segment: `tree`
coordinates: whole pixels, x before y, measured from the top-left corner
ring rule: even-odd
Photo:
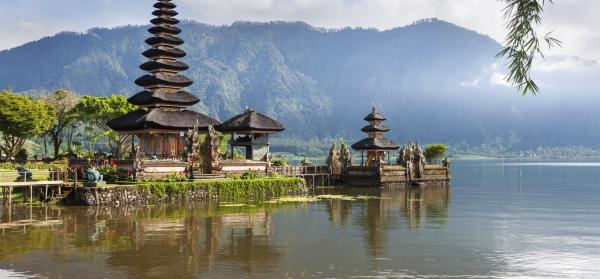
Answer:
[[[26,140],[42,135],[50,128],[55,119],[54,111],[47,105],[41,101],[7,91],[2,91],[0,94],[0,130],[3,142],[0,145],[0,150],[9,158],[14,157],[19,150],[23,149]]]
[[[61,146],[65,138],[64,131],[71,126],[70,124],[76,120],[74,109],[78,102],[79,97],[70,91],[60,90],[47,96],[43,99],[54,111],[56,118],[54,124],[49,131],[50,136],[54,147],[54,158],[57,159],[59,155]],[[71,135],[68,139],[72,139],[73,130],[71,130]]]
[[[439,162],[445,155],[447,151],[447,147],[443,144],[430,144],[424,149],[424,153],[425,157],[428,162]]]
[[[107,122],[115,118],[126,114],[137,109],[137,107],[127,102],[126,97],[115,95],[108,97],[101,97],[85,96],[79,101],[74,110],[79,120],[87,124],[86,131],[95,131],[95,133],[90,133],[91,137],[97,139],[101,136],[107,140],[112,155],[116,158],[121,158],[125,153],[130,152],[131,147],[130,142],[131,136],[121,135],[111,129],[107,126]]]
[[[545,58],[540,47],[540,38],[535,30],[535,26],[541,24],[541,16],[546,3],[553,3],[553,0],[499,0],[507,3],[504,9],[504,16],[507,20],[506,27],[508,30],[503,49],[498,53],[497,57],[502,57],[509,58],[507,64],[509,72],[505,79],[514,85],[524,95],[529,93],[533,95],[537,94],[539,90],[538,86],[532,78],[530,73],[534,58],[538,57]],[[544,40],[549,48],[561,45],[561,41],[551,36],[552,31],[544,36]]]

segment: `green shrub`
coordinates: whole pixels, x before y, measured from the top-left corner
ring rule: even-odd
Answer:
[[[226,178],[233,180],[238,180],[242,179],[240,174],[238,173],[226,173]]]
[[[119,175],[115,164],[104,164],[97,168],[98,173],[99,171],[103,176],[103,180],[107,182],[114,182],[118,180],[119,180]]]
[[[181,182],[188,181],[187,177],[186,176],[175,173],[173,173],[155,180],[157,182],[165,182],[169,183],[176,182]]]
[[[447,147],[443,144],[429,144],[424,150],[424,157],[425,155],[427,161],[433,163],[438,163],[445,155],[447,151]]]
[[[281,167],[287,166],[289,165],[285,157],[275,157],[271,159],[271,164],[274,166],[283,166]]]
[[[261,177],[261,176],[258,172],[252,171],[247,171],[241,175],[241,179],[256,179]]]

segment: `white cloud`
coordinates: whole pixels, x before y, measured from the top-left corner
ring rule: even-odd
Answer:
[[[579,57],[569,56],[553,56],[548,58],[537,62],[534,70],[542,72],[567,71],[576,71],[587,70],[595,68],[597,69],[600,68],[600,64],[594,60],[584,59]]]
[[[492,73],[489,79],[490,84],[494,86],[498,86],[511,87],[512,85],[508,82],[506,80],[506,75],[502,73],[498,72],[493,72],[495,73]]]
[[[459,83],[459,86],[464,87],[470,87],[475,88],[479,86],[479,82],[480,82],[479,78],[476,78],[470,81],[463,81]]]
[[[302,21],[320,27],[338,28],[348,26],[374,27],[380,29],[388,29],[409,24],[419,19],[436,17],[488,35],[499,41],[503,40],[505,33],[502,14],[503,1],[497,0],[251,0],[176,0],[180,17],[216,25],[227,24],[240,20],[255,21],[271,21],[275,20]],[[14,0],[12,1],[0,1],[0,10],[11,10],[0,18],[0,23],[3,27],[0,31],[0,49],[17,46],[26,42],[61,31],[82,31],[94,27],[109,27],[118,25],[147,23],[150,17],[152,0],[60,0],[46,1]],[[567,1],[554,1],[553,5],[548,5],[543,16],[544,24],[539,30],[541,35],[554,29],[555,35],[563,41],[563,47],[551,50],[549,54],[553,55],[562,54],[573,55],[600,60],[600,32],[596,32],[600,22],[597,12],[600,8],[600,0],[569,0]],[[35,24],[43,27],[32,30],[30,26],[18,26],[25,19],[35,19]]]

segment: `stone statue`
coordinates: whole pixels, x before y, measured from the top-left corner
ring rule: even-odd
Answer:
[[[205,150],[204,165],[206,169],[205,172],[211,174],[220,169],[220,163],[221,159],[220,156],[220,142],[219,137],[216,131],[211,124],[208,128],[208,134],[205,139],[205,143],[204,146]]]
[[[402,146],[399,152],[398,159],[397,157],[396,163],[401,166],[404,166],[405,164],[404,158],[405,152],[405,148],[406,147]]]
[[[200,168],[200,153],[199,146],[200,146],[199,142],[198,123],[196,123],[193,128],[188,130],[186,133],[186,158],[188,163],[187,172],[189,177],[193,177],[194,172],[198,171]]]
[[[331,175],[332,174],[337,175],[341,174],[341,169],[342,169],[340,160],[339,151],[335,142],[336,141],[332,141],[332,143],[326,162],[330,170]]]
[[[449,167],[450,165],[450,161],[447,156],[446,158],[445,156],[445,159],[443,159],[442,163],[444,167]]]
[[[89,183],[95,183],[102,182],[103,180],[103,175],[98,171],[97,171],[95,166],[91,166],[93,167],[87,169],[86,174],[86,178],[87,178],[86,182]]]
[[[21,180],[29,179],[30,181],[32,178],[32,171],[22,166],[20,166],[16,168],[19,175],[18,179]]]
[[[422,148],[417,144],[419,143],[415,144],[415,161],[416,173],[415,173],[419,178],[423,177],[426,163],[426,161]]]

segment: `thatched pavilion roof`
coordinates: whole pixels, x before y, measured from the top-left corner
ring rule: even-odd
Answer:
[[[400,148],[398,144],[391,140],[384,138],[366,138],[352,145],[352,148],[356,150],[373,151],[383,150],[387,151],[392,150],[396,150]]]
[[[162,90],[157,90],[151,91],[145,90],[140,92],[133,96],[128,99],[129,103],[139,106],[149,106],[158,103],[171,105],[178,106],[191,106],[201,101],[196,97],[190,93],[185,91],[179,91],[176,93],[169,93]]]
[[[110,128],[116,131],[121,132],[141,131],[150,129],[171,130],[179,131],[191,129],[197,124],[200,131],[206,131],[209,125],[218,126],[219,122],[211,117],[192,111],[187,110],[177,111],[167,111],[159,109],[153,109],[149,111],[141,109],[112,120],[107,123]]]
[[[361,131],[366,133],[375,132],[387,132],[391,130],[385,126],[380,124],[381,125],[368,125],[362,128]]]
[[[383,115],[378,112],[376,106],[374,105],[373,104],[371,113],[364,118],[365,121],[385,121],[386,119]]]
[[[378,112],[374,104],[370,114],[363,119],[369,122],[369,124],[360,130],[369,134],[369,137],[362,140],[352,145],[352,149],[363,151],[389,151],[399,149],[400,147],[397,143],[389,139],[383,138],[383,133],[390,131],[390,129],[384,126],[381,122],[385,121],[386,119],[383,115]]]
[[[270,117],[251,109],[246,109],[244,113],[237,115],[226,121],[217,127],[218,131],[226,133],[277,133],[285,130],[284,126],[276,120]]]

